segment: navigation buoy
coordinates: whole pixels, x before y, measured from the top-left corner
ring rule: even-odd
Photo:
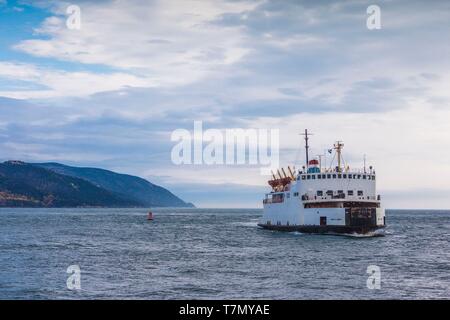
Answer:
[[[154,219],[153,214],[151,211],[149,211],[147,216],[147,220],[153,220]]]

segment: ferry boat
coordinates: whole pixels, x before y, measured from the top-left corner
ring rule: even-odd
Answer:
[[[263,215],[260,219],[258,225],[264,229],[305,233],[332,234],[381,235],[380,231],[385,227],[385,211],[381,206],[380,195],[376,195],[376,185],[377,177],[374,169],[371,165],[367,170],[364,162],[364,168],[358,170],[352,169],[343,162],[342,152],[344,145],[342,141],[337,141],[329,152],[333,154],[334,149],[333,161],[329,167],[322,168],[321,158],[309,160],[308,130],[305,130],[306,152],[306,162],[302,169],[297,171],[288,167],[287,174],[283,168],[277,171],[277,176],[272,172],[272,179],[268,181],[271,191],[265,195],[263,202]]]

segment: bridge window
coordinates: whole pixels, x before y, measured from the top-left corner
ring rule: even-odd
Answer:
[[[306,176],[304,175],[302,175],[302,180],[305,180]]]
[[[354,194],[353,190],[349,190],[347,191],[348,195],[349,196],[353,196]]]
[[[324,174],[322,174],[322,179],[326,179],[326,175]]]
[[[338,194],[343,194],[344,193],[343,190],[338,190],[338,192],[337,190]]]
[[[300,196],[299,195],[299,192],[294,192],[293,196],[296,197]]]
[[[373,175],[372,178],[372,180],[375,180],[375,175]]]
[[[359,195],[357,196],[363,196],[363,191],[362,190],[358,190],[357,194]]]
[[[338,178],[341,179],[342,177],[342,175],[340,174],[338,174]]]
[[[312,175],[312,179],[315,179],[316,177],[316,175]]]
[[[318,177],[316,178],[321,179],[321,175],[320,174],[316,176]]]
[[[347,174],[343,174],[343,178],[346,179],[347,178]]]
[[[361,175],[358,175],[357,178],[360,179],[361,179]]]
[[[317,192],[317,196],[322,197],[323,195],[323,191],[322,190],[318,190]]]
[[[311,178],[311,176],[309,175],[307,175],[307,180],[310,180]]]
[[[327,174],[327,179],[331,179],[331,174]]]
[[[366,175],[363,175],[363,179],[366,179]]]
[[[329,190],[325,193],[329,196],[332,196],[333,195],[333,191],[331,190]]]
[[[336,179],[336,174],[333,174],[333,179]]]
[[[271,202],[274,203],[282,203],[284,200],[284,194],[282,193],[280,194],[273,194],[272,197]]]
[[[348,177],[350,179],[354,178],[353,177],[352,174],[349,174]]]

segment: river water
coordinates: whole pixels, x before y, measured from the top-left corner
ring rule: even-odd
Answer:
[[[145,209],[0,209],[0,299],[278,299],[450,299],[450,211],[430,211],[386,210],[388,228],[384,237],[358,238],[354,237],[314,235],[268,231],[257,227],[257,220],[262,212],[257,209],[166,209],[154,210],[156,220],[147,222]],[[67,268],[72,265],[80,266],[80,290],[69,290],[67,286]],[[379,268],[380,289],[368,289],[368,266]]]

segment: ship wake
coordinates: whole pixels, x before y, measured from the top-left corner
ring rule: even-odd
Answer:
[[[382,229],[378,230],[377,230],[362,234],[358,233],[348,233],[336,234],[338,235],[356,238],[365,238],[380,237],[384,237],[385,235],[385,234],[384,230],[380,230]]]

